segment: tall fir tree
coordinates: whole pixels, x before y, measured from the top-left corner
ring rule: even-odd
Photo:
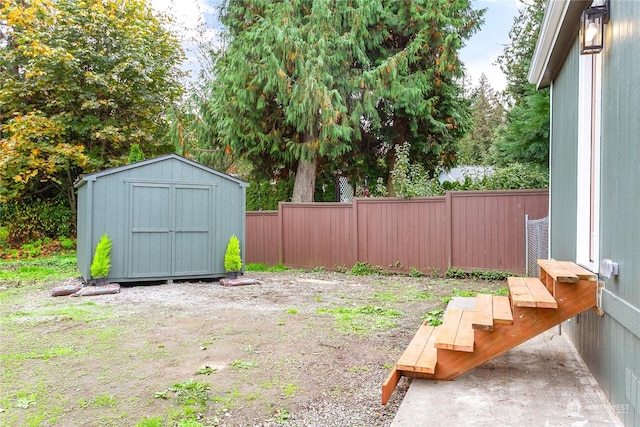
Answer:
[[[318,166],[349,170],[354,164],[367,165],[387,156],[394,144],[409,141],[420,160],[447,157],[447,148],[466,125],[467,111],[457,79],[462,76],[462,68],[457,53],[464,41],[480,24],[482,12],[472,10],[468,0],[446,0],[405,2],[308,0],[265,1],[229,0],[221,18],[228,31],[228,44],[215,63],[215,79],[209,85],[209,100],[203,108],[207,110],[207,123],[217,144],[249,158],[255,168],[267,175],[295,170],[294,201],[312,201]]]
[[[470,93],[472,125],[470,130],[458,143],[458,164],[477,165],[490,163],[488,156],[490,148],[493,143],[497,130],[504,125],[505,117],[505,109],[498,93],[492,88],[488,79],[483,72],[476,87]]]
[[[528,83],[528,75],[546,5],[546,0],[527,0],[515,18],[510,34],[511,43],[505,47],[503,54],[498,59],[498,63],[507,77],[507,85],[506,92],[514,106],[508,112],[506,125],[501,130],[491,150],[492,162],[505,165],[515,162],[531,163],[548,168],[550,121],[550,94],[549,89],[537,91],[535,85]]]

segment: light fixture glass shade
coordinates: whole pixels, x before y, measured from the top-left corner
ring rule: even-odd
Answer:
[[[585,10],[582,14],[580,32],[580,54],[593,54],[601,52],[604,46],[604,26],[607,15],[607,6],[596,6]]]

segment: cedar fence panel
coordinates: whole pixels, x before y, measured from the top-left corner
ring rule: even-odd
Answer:
[[[446,231],[446,204],[445,197],[433,197],[429,198],[399,199],[359,199],[353,204],[356,211],[358,260],[381,266],[386,269],[407,271],[412,267],[425,272],[432,272],[434,268],[443,273],[447,266],[446,247],[448,239]]]
[[[526,267],[526,259],[525,214],[534,219],[548,216],[548,190],[543,190],[519,191],[475,191],[455,192],[449,193],[451,212],[451,267],[469,271],[476,269],[508,271],[524,274]]]
[[[510,190],[506,191],[476,191],[448,192],[445,197],[437,197],[406,199],[386,198],[357,198],[351,203],[280,203],[278,211],[247,213],[246,242],[246,263],[262,262],[271,265],[281,263],[289,267],[304,268],[322,267],[332,269],[341,266],[349,268],[358,261],[381,266],[386,269],[406,271],[415,268],[427,274],[438,271],[441,275],[450,267],[470,271],[474,269],[510,271],[519,274],[525,273],[525,214],[532,219],[548,216],[548,190]]]
[[[245,263],[263,263],[269,265],[277,265],[280,261],[280,239],[281,233],[279,229],[280,220],[278,211],[254,211],[246,213],[246,232],[249,232],[249,238],[245,237],[245,244],[244,253]]]
[[[331,270],[336,266],[352,266],[356,260],[353,249],[352,212],[352,205],[343,203],[279,203],[279,210],[281,219],[282,245],[280,249],[282,256],[282,263],[288,266],[298,268],[309,268],[321,266]]]

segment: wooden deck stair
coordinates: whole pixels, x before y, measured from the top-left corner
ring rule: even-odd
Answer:
[[[540,267],[540,278],[522,277],[508,277],[509,297],[478,294],[474,310],[447,309],[442,325],[434,328],[423,323],[382,386],[382,403],[385,405],[402,376],[440,380],[451,380],[464,373],[586,310],[596,306],[597,275],[571,262],[548,260],[537,260]]]

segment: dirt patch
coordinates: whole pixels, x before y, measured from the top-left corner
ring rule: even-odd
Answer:
[[[9,286],[0,294],[0,358],[6,368],[0,376],[0,425],[123,426],[145,421],[149,425],[177,425],[180,420],[193,419],[204,425],[241,426],[389,426],[410,381],[403,379],[387,406],[380,405],[380,386],[415,332],[426,312],[443,307],[441,299],[450,296],[453,290],[497,289],[506,286],[502,281],[494,283],[394,276],[353,276],[329,272],[303,273],[290,271],[281,273],[246,273],[258,281],[257,285],[228,287],[213,283],[182,283],[125,287],[119,294],[77,298],[49,296],[50,289],[60,284]]]

